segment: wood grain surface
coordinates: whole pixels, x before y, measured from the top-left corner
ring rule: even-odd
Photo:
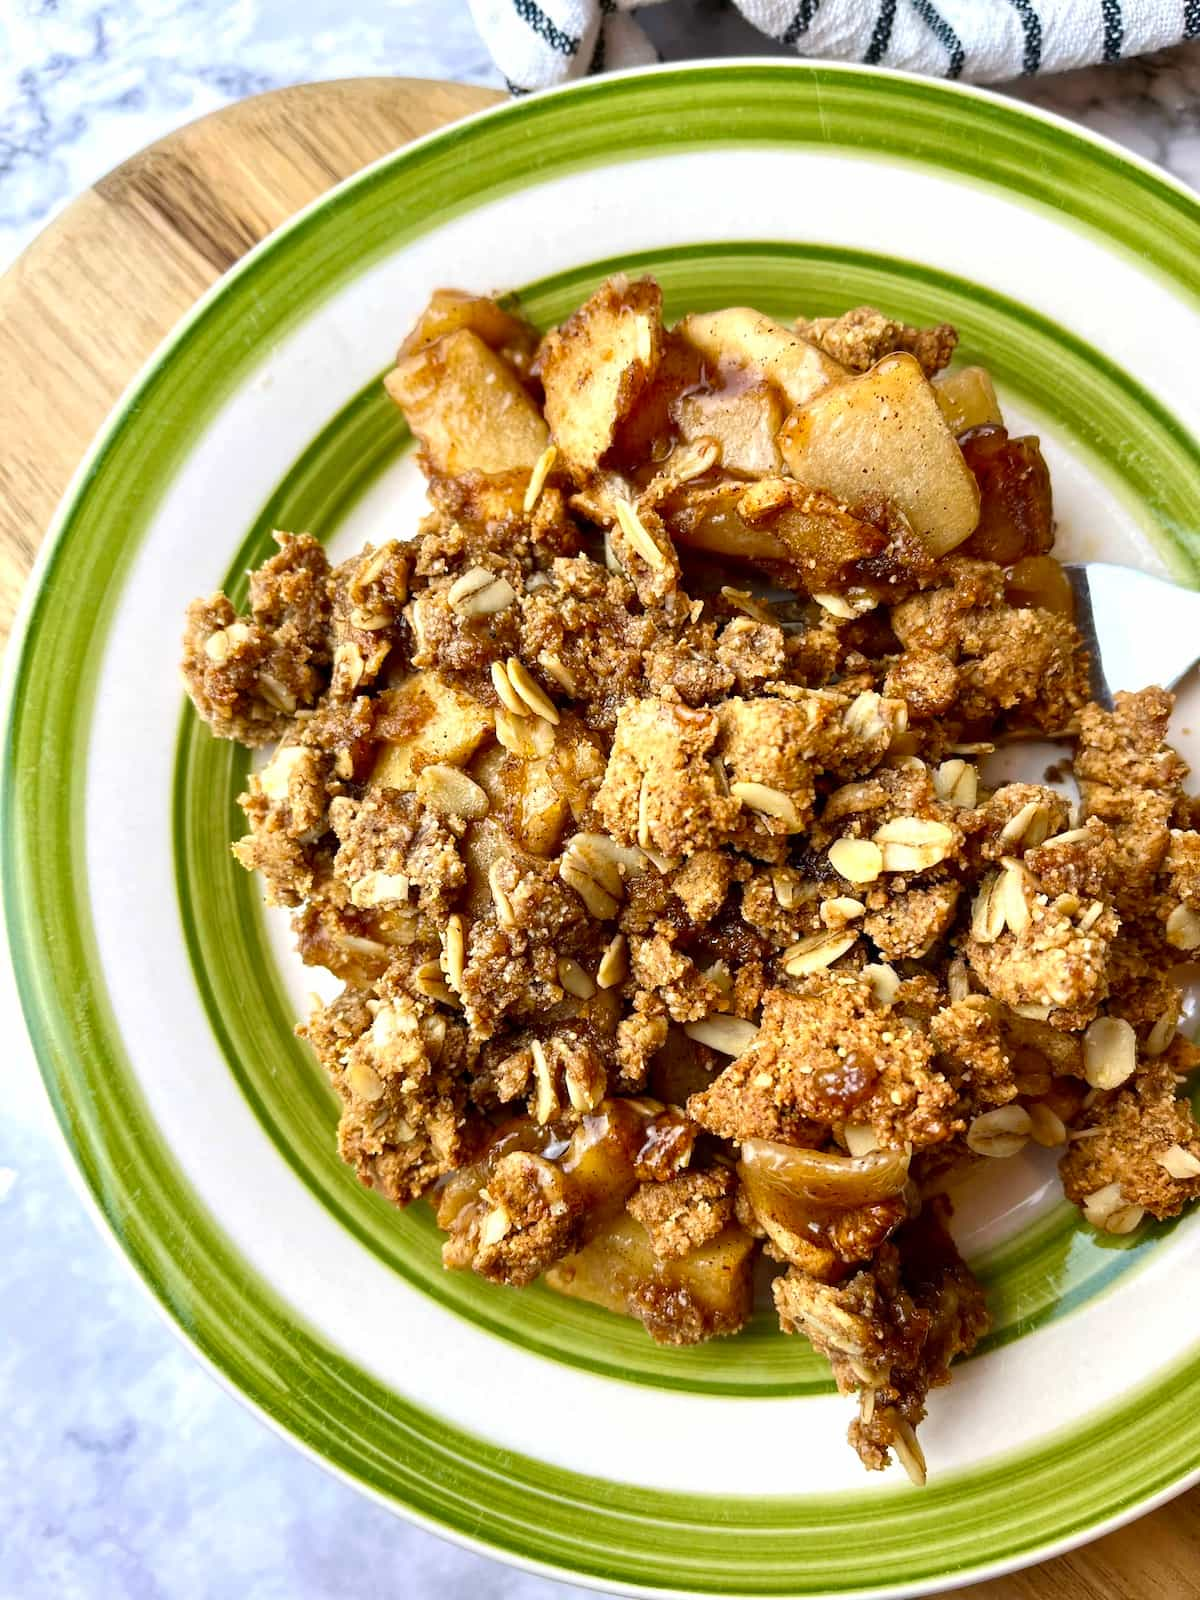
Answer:
[[[449,83],[399,79],[360,79],[297,87],[259,96],[201,119],[137,155],[79,197],[0,279],[0,574],[0,644],[7,637],[17,596],[57,504],[90,440],[130,378],[196,298],[263,236],[336,182],[410,139],[503,98],[492,91]],[[1196,1600],[1200,1595],[1200,1490],[1195,1490],[1100,1542],[1021,1574],[958,1590],[961,1600]]]

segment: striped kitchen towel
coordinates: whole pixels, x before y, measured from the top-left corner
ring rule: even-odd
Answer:
[[[734,0],[742,15],[763,33],[804,55],[856,61],[984,82],[1120,59],[1200,36],[1200,0]],[[476,24],[513,94],[526,93],[581,76],[654,61],[655,49],[630,12],[656,0],[491,0],[469,0]]]

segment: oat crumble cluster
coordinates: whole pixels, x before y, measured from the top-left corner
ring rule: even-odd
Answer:
[[[278,553],[252,574],[246,615],[220,593],[189,608],[183,668],[194,704],[216,734],[272,751],[240,800],[250,828],[233,850],[291,916],[301,956],[345,984],[300,1027],[343,1102],[338,1148],[364,1181],[401,1206],[425,1197],[446,1234],[445,1265],[518,1287],[534,1280],[640,1319],[655,1339],[680,1345],[738,1331],[751,1312],[754,1263],[767,1261],[781,1327],[809,1338],[859,1405],[850,1440],[866,1465],[925,1473],[916,1433],[929,1393],[988,1328],[985,1299],[947,1232],[946,1173],[1038,1144],[1059,1150],[1063,1190],[1095,1228],[1122,1235],[1200,1196],[1200,1131],[1179,1088],[1200,1057],[1181,1034],[1177,966],[1200,946],[1200,835],[1181,760],[1165,741],[1171,696],[1154,687],[1095,706],[1053,539],[1049,478],[1035,438],[1008,436],[985,370],[951,369],[955,330],[910,328],[869,307],[788,327],[738,308],[664,323],[658,284],[615,277],[545,338],[494,300],[439,291],[406,340],[385,385],[418,440],[432,507],[416,531],[333,566],[308,534],[278,533]],[[1032,732],[1071,742],[1076,801],[1041,783],[988,784],[980,763],[999,740]]]

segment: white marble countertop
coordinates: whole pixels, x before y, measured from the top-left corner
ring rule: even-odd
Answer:
[[[98,1237],[59,1156],[4,966],[0,984],[0,1035],[7,1043],[0,1083],[0,1591],[0,1600],[336,1600],[361,1594],[429,1600],[563,1600],[582,1591],[532,1578],[458,1550],[391,1517],[302,1458],[226,1394],[177,1342],[114,1252]],[[395,72],[498,84],[461,0],[449,8],[426,0],[277,0],[11,0],[0,8],[0,270],[71,196],[135,150],[185,121],[243,95],[306,79]],[[1200,47],[1197,42],[1154,58],[1037,82],[1015,91],[1107,134],[1200,188]],[[715,0],[674,0],[642,18],[666,58],[763,52],[766,41]]]

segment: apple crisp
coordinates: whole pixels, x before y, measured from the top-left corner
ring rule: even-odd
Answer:
[[[988,1329],[984,1295],[950,1238],[947,1172],[1040,1145],[1059,1151],[1063,1190],[1094,1229],[1124,1235],[1200,1196],[1200,1131],[1180,1087],[1200,1057],[1182,1034],[1178,965],[1200,946],[1200,833],[1183,763],[1165,740],[1172,697],[1155,687],[1095,705],[1064,576],[1054,559],[1050,481],[1036,437],[1009,435],[986,371],[952,367],[954,328],[913,328],[869,306],[788,326],[741,307],[664,323],[658,284],[616,277],[544,337],[497,301],[441,290],[405,339],[385,386],[417,439],[430,508],[415,530],[333,565],[309,534],[277,533],[278,552],[252,575],[244,615],[221,593],[191,605],[183,650],[188,692],[215,734],[270,751],[240,799],[249,830],[232,848],[291,918],[300,955],[343,983],[300,1027],[340,1098],[339,1152],[364,1181],[400,1206],[425,1199],[445,1232],[444,1263],[511,1287],[536,1281],[640,1320],[654,1339],[677,1345],[737,1332],[751,1314],[755,1264],[767,1263],[781,1328],[808,1338],[859,1405],[850,1440],[865,1464],[925,1475],[917,1433],[929,1394]],[[1067,743],[1075,788],[988,780],[985,757],[999,741],[1033,733]]]

